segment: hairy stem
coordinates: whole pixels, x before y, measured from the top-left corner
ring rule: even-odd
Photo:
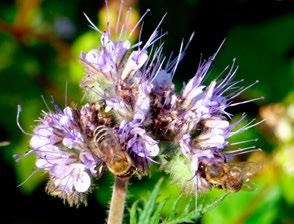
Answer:
[[[127,178],[123,178],[115,177],[115,182],[113,188],[112,196],[111,200],[109,213],[108,215],[107,224],[121,224],[123,220],[124,209],[127,192],[128,183],[128,179]]]

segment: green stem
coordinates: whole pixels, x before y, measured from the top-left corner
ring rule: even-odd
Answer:
[[[115,182],[113,188],[112,196],[110,206],[107,222],[107,224],[122,224],[123,219],[124,209],[127,192],[128,184],[128,180],[127,178],[123,178],[115,177]]]

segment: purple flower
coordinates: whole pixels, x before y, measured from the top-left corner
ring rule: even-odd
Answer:
[[[159,151],[158,141],[156,141],[150,136],[146,132],[143,128],[139,126],[141,123],[131,122],[127,122],[123,121],[117,131],[121,143],[132,158],[135,164],[135,168],[142,168],[144,172],[151,160],[151,158],[157,156],[160,150]]]
[[[55,113],[51,112],[45,113],[44,117],[39,120],[30,142],[32,148],[30,152],[37,155],[36,166],[39,170],[43,170],[48,172],[52,181],[50,182],[51,187],[47,189],[49,193],[54,194],[57,190],[63,193],[69,194],[77,192],[79,193],[83,193],[88,191],[91,185],[91,177],[95,177],[97,174],[96,167],[101,161],[93,156],[87,145],[87,136],[82,131],[79,124],[79,119],[80,115],[78,111],[67,106],[63,111],[59,111]]]
[[[229,171],[231,156],[247,153],[251,151],[260,151],[253,146],[229,151],[224,151],[224,148],[229,145],[235,145],[252,141],[256,141],[256,139],[234,143],[229,143],[228,138],[232,136],[248,129],[258,124],[258,123],[253,124],[250,122],[245,126],[233,131],[240,123],[244,118],[246,116],[242,116],[237,122],[231,124],[223,117],[213,117],[201,120],[202,129],[200,134],[193,138],[188,134],[183,135],[179,142],[182,154],[190,161],[190,166],[193,174],[194,174],[193,178],[197,191],[204,191],[213,187],[217,187],[225,189],[230,187],[230,191],[237,191],[239,186],[232,186],[220,185],[221,181],[217,182],[207,177],[208,174],[215,172],[215,175],[222,175],[218,172],[224,172],[222,177],[224,180]],[[242,175],[240,174],[240,181],[242,181]]]
[[[238,129],[236,128],[246,116],[242,116],[236,123],[231,122],[232,115],[227,112],[227,108],[248,102],[254,101],[260,98],[239,102],[233,102],[237,97],[257,82],[245,87],[240,86],[243,80],[235,81],[234,77],[237,70],[234,63],[223,72],[223,78],[216,79],[207,84],[204,81],[218,52],[206,61],[201,62],[193,77],[183,87],[181,92],[177,93],[172,80],[179,64],[185,55],[188,46],[195,34],[192,34],[186,45],[182,42],[177,56],[166,61],[163,55],[163,44],[156,46],[156,42],[161,39],[166,33],[159,35],[159,27],[165,15],[144,45],[141,41],[132,45],[129,39],[148,11],[148,9],[127,37],[122,27],[122,35],[116,38],[111,35],[109,27],[107,32],[102,32],[87,18],[93,29],[100,33],[100,46],[87,52],[82,52],[80,58],[85,68],[86,75],[81,84],[92,104],[86,104],[80,109],[74,109],[67,107],[62,111],[48,112],[39,120],[30,142],[32,149],[29,153],[35,154],[37,158],[36,167],[49,173],[50,177],[46,190],[51,194],[62,198],[71,205],[77,205],[85,200],[85,194],[91,190],[92,179],[101,175],[103,170],[108,169],[114,176],[128,178],[134,174],[140,176],[147,173],[150,165],[153,160],[160,152],[159,144],[171,143],[178,146],[176,150],[170,149],[168,157],[175,156],[186,159],[182,164],[188,165],[188,171],[192,171],[192,176],[196,192],[203,191],[213,188],[229,189],[237,192],[244,182],[240,169],[232,168],[230,161],[232,156],[256,150],[253,146],[229,151],[224,149],[229,145],[234,146],[248,141],[233,143],[229,142],[229,138],[258,124],[253,121]],[[230,172],[234,172],[240,179],[235,186],[229,183]]]
[[[107,105],[106,111],[113,111],[113,114],[121,121],[125,120],[130,121],[135,119],[144,122],[148,117],[148,113],[150,109],[150,94],[153,88],[152,81],[143,71],[146,64],[153,65],[149,62],[150,56],[147,50],[158,40],[164,35],[159,36],[159,27],[161,21],[144,45],[141,41],[131,46],[129,39],[131,35],[141,22],[143,18],[149,10],[147,11],[133,28],[129,36],[122,35],[116,40],[111,35],[110,31],[102,32],[86,17],[94,29],[101,34],[100,41],[100,47],[81,54],[81,61],[83,62],[87,76],[81,83],[81,84],[93,99],[97,99],[97,94]]]
[[[127,53],[131,46],[130,42],[127,40],[123,41],[113,42],[110,38],[108,33],[102,33],[100,40],[101,40],[101,45],[100,49],[93,49],[86,53],[81,53],[81,60],[84,64],[88,74],[94,77],[89,77],[94,79],[100,76],[104,77],[108,82],[114,82],[121,78],[119,75],[120,66],[123,65],[122,61]]]

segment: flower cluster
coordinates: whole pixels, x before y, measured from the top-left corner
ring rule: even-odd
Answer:
[[[248,102],[233,103],[240,94],[250,87],[239,87],[242,80],[234,82],[234,76],[237,70],[234,64],[226,69],[222,79],[213,81],[207,85],[203,82],[217,53],[207,60],[200,64],[193,78],[187,82],[180,93],[176,92],[172,79],[176,72],[178,65],[183,58],[193,34],[186,45],[182,42],[178,55],[165,62],[165,58],[162,54],[163,44],[157,46],[157,42],[166,34],[160,34],[159,29],[162,19],[145,44],[140,40],[135,44],[131,44],[130,38],[141,22],[143,18],[149,11],[148,9],[128,35],[124,27],[128,26],[125,20],[119,36],[111,34],[109,27],[105,33],[101,31],[86,17],[92,26],[100,35],[100,44],[97,48],[81,53],[80,59],[85,69],[85,76],[81,82],[90,103],[78,108],[66,107],[63,111],[57,107],[54,111],[47,112],[40,118],[30,141],[31,152],[37,156],[36,167],[49,173],[50,179],[47,186],[47,191],[51,194],[62,198],[71,205],[78,205],[85,200],[86,195],[92,188],[94,179],[99,177],[106,169],[119,178],[130,178],[133,174],[139,177],[148,173],[150,165],[160,153],[160,144],[171,143],[177,146],[175,150],[171,149],[166,153],[185,160],[184,164],[190,171],[193,182],[193,188],[196,192],[214,187],[232,191],[239,191],[245,180],[243,170],[238,166],[233,166],[230,162],[231,156],[254,150],[252,147],[230,151],[224,151],[225,147],[230,144],[228,138],[245,130],[255,125],[251,123],[237,130],[232,131],[242,120],[244,116],[238,121],[231,124],[232,115],[225,110],[229,107]],[[176,179],[181,178],[172,158],[165,167]],[[119,18],[116,27],[120,23]],[[182,183],[189,180],[185,179]]]

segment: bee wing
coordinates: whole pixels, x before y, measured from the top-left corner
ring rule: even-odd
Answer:
[[[241,189],[244,191],[253,191],[257,189],[255,188],[257,188],[255,183],[251,181],[246,181],[248,182],[244,182]]]
[[[260,164],[253,162],[237,162],[239,163],[234,163],[230,164],[230,168],[236,167],[242,171],[242,174],[244,178],[251,178],[255,176],[261,170],[262,166]]]
[[[263,167],[259,164],[254,162],[242,162],[242,168],[243,166],[242,171],[243,177],[246,178],[251,179],[255,177],[261,169]]]
[[[240,162],[232,165],[232,167],[238,167],[241,171],[241,173],[243,181],[242,190],[248,191],[252,191],[256,189],[256,185],[253,180],[253,179],[258,173],[261,169],[262,168],[260,164],[253,162]]]

